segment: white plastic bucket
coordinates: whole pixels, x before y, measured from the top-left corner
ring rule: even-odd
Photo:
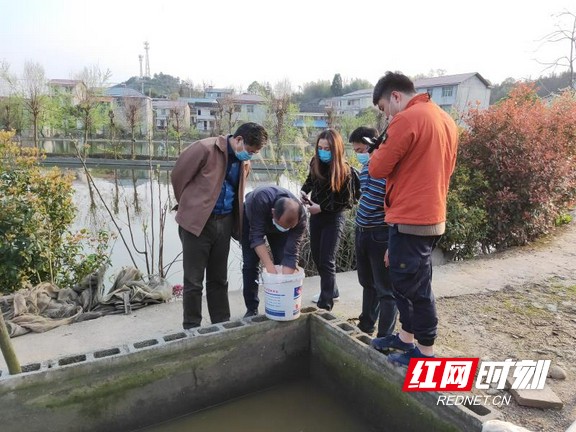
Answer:
[[[288,321],[297,319],[301,312],[302,286],[305,275],[302,268],[298,268],[296,273],[290,274],[281,274],[282,267],[277,265],[276,268],[279,274],[270,274],[263,269],[261,279],[261,284],[264,290],[265,296],[265,310],[266,316],[270,319],[280,321]]]

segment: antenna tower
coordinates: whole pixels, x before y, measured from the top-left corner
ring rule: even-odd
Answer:
[[[145,75],[146,77],[150,77],[151,76],[150,72],[149,57],[149,44],[146,40],[144,43],[145,55]]]

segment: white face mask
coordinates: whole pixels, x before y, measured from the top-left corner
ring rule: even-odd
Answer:
[[[277,230],[281,232],[285,232],[289,231],[289,228],[285,228],[281,226],[273,219],[272,220],[273,224]]]

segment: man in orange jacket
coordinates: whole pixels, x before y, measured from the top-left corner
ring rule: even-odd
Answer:
[[[431,253],[445,229],[446,213],[446,202],[450,177],[454,171],[458,144],[458,131],[454,120],[431,100],[428,94],[417,94],[410,78],[398,73],[387,72],[377,83],[373,92],[373,103],[388,116],[392,116],[385,140],[370,158],[369,175],[375,178],[386,178],[385,221],[390,225],[388,252],[384,263],[390,267],[390,277],[396,296],[401,325],[400,333],[372,340],[372,346],[383,353],[391,350],[404,351],[388,355],[388,360],[406,366],[411,358],[434,357],[433,346],[437,332],[437,314],[431,284],[432,276]]]

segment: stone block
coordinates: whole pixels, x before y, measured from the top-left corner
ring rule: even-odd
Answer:
[[[509,391],[519,405],[538,408],[547,409],[549,408],[558,410],[563,408],[563,403],[548,385],[545,385],[543,389],[539,390],[530,390],[510,389]]]

